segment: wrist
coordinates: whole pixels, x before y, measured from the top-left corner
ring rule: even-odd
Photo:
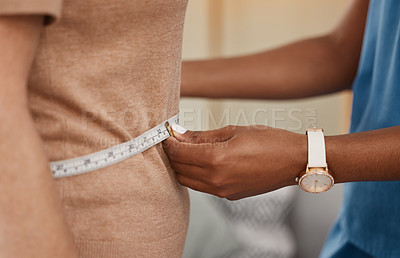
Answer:
[[[322,128],[311,128],[306,130],[308,149],[307,165],[305,170],[296,178],[296,182],[298,183],[300,188],[306,192],[315,194],[320,193],[327,191],[333,187],[335,180],[328,167],[326,156],[326,147],[324,134]]]
[[[346,144],[347,143],[343,144],[343,136],[325,136],[326,150],[326,157],[330,172],[331,172],[335,179],[335,183],[342,183],[352,181],[345,177],[345,174],[342,167],[341,169],[341,164],[345,162],[344,157],[348,156],[347,152],[345,148]]]
[[[307,165],[308,153],[308,151],[307,136],[302,134],[296,134],[296,136],[293,142],[293,150],[291,151],[292,161],[292,168],[289,173],[288,178],[289,185],[295,185],[297,184],[295,180],[305,169]]]

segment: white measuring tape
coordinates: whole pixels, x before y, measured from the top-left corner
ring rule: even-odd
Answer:
[[[132,140],[95,153],[71,159],[53,162],[50,163],[50,167],[54,177],[59,178],[82,174],[115,164],[142,152],[159,143],[171,136],[173,136],[173,131],[171,125],[177,132],[184,133],[187,131],[178,125],[179,121],[179,113],[171,118],[158,125]]]

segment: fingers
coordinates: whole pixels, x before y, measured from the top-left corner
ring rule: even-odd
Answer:
[[[181,126],[177,124],[173,124],[172,123],[171,128],[174,132],[180,133],[178,134],[183,134],[187,132],[187,130]]]
[[[176,133],[175,136],[178,140],[182,142],[199,143],[209,143],[222,142],[228,140],[233,137],[235,132],[239,127],[237,126],[227,126],[220,129],[215,130],[203,131],[188,131],[184,134]]]
[[[242,199],[248,197],[258,195],[266,192],[264,191],[258,191],[250,190],[252,191],[247,191],[231,194],[226,197],[226,199],[231,200],[229,201],[234,201]]]
[[[170,162],[172,167],[176,173],[186,177],[193,178],[194,178],[205,183],[207,183],[207,178],[209,178],[209,172],[202,167],[194,165],[191,165],[173,161]]]
[[[224,187],[212,185],[213,184],[203,182],[186,176],[181,174],[177,174],[177,178],[178,182],[182,185],[190,188],[194,190],[214,195],[221,198],[229,198],[232,194],[229,193],[229,189]],[[240,197],[236,199],[231,200],[235,200],[243,198],[244,197]]]
[[[205,148],[201,148],[201,146],[194,145],[187,143],[183,142],[179,142],[178,140],[173,137],[169,137],[168,139],[163,142],[163,146],[170,160],[182,163],[202,166],[206,158],[209,154],[205,153],[207,152]]]
[[[281,184],[279,184],[268,187],[259,187],[259,186],[247,187],[247,189],[251,189],[252,190],[247,190],[240,192],[235,192],[231,194],[229,194],[226,198],[231,201],[234,201],[248,197],[263,194],[267,192],[273,191],[281,188],[287,186],[286,182]]]
[[[171,165],[176,173],[178,182],[182,185],[190,188],[194,190],[223,197],[223,192],[219,190],[218,186],[213,184],[213,178],[211,172],[201,167],[171,161]]]
[[[177,174],[177,178],[178,182],[182,185],[190,188],[194,190],[206,193],[215,195],[215,190],[211,187],[205,183],[191,178],[185,176],[180,174]]]
[[[163,142],[163,146],[170,160],[186,164],[196,165],[202,167],[215,163],[215,159],[220,158],[225,152],[220,150],[227,147],[227,143],[205,143],[195,144],[184,142],[180,142],[173,137],[171,137]]]

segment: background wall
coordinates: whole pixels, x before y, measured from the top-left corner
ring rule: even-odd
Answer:
[[[345,10],[347,0],[191,0],[189,3],[185,27],[183,55],[184,59],[197,59],[248,54],[272,48],[296,40],[325,33],[334,27]],[[263,124],[303,133],[306,127],[313,125],[323,128],[328,135],[345,133],[348,129],[351,101],[350,93],[341,93],[322,97],[292,101],[233,100],[181,99],[181,124],[188,129],[204,130],[231,124]],[[299,192],[294,209],[291,215],[291,220],[298,244],[298,257],[317,257],[330,225],[335,219],[341,200],[341,187],[336,185],[333,191],[316,196]],[[211,197],[191,191],[192,207],[190,227],[184,257],[218,257],[218,254],[234,246],[235,242],[219,213],[213,205]]]

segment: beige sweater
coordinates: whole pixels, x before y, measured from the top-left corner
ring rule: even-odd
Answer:
[[[40,133],[50,161],[72,158],[110,147],[133,138],[177,113],[179,96],[182,30],[187,0],[63,0],[23,0],[0,0],[0,14],[44,14],[48,16],[46,23],[57,22],[45,27],[28,84],[31,111]],[[189,203],[187,191],[178,184],[161,145],[160,144],[140,154],[115,165],[82,175],[57,180],[66,217],[75,238],[80,257],[174,257],[180,257],[183,249],[188,223]]]

